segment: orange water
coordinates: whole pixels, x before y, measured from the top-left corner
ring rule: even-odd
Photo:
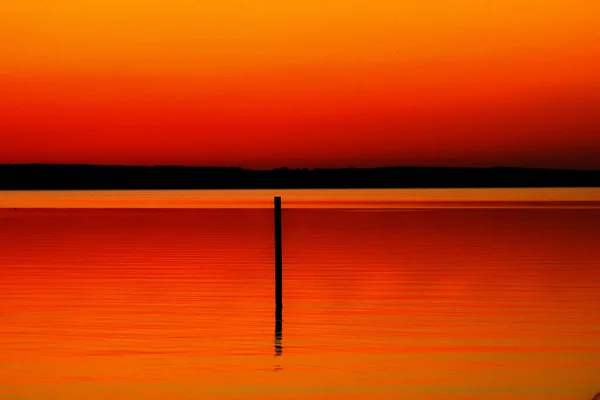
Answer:
[[[600,388],[600,210],[591,208],[451,208],[403,209],[284,209],[284,306],[281,356],[275,356],[272,211],[263,209],[38,209],[0,210],[0,399],[430,399],[590,399]]]
[[[467,208],[488,208],[569,207],[600,208],[600,188],[529,188],[497,189],[373,189],[303,190],[290,189],[286,190],[137,190],[59,191],[0,191],[0,208],[211,208],[273,208],[273,196],[283,196],[283,208],[437,208],[442,207]]]

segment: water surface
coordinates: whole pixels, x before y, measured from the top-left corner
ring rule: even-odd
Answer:
[[[275,338],[272,211],[265,208],[273,199],[260,197],[247,208],[155,209],[0,209],[0,398],[5,399],[414,399],[589,399],[600,390],[600,209],[579,204],[552,203],[579,194],[567,193],[543,200],[547,205],[471,207],[466,199],[448,206],[373,207],[379,197],[363,198],[369,207],[328,207],[321,203],[318,210],[295,206],[284,210],[284,311],[281,343]],[[92,199],[94,194],[75,196],[71,198]],[[582,195],[576,201],[595,201]]]
[[[198,208],[273,208],[272,196],[283,196],[283,208],[449,208],[490,208],[567,207],[600,208],[600,188],[500,188],[486,188],[482,189],[348,189],[326,190],[305,189],[271,190],[125,190],[65,191],[0,191],[0,208]]]

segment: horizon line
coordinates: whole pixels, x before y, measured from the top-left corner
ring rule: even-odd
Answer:
[[[264,169],[243,167],[239,165],[233,166],[197,165],[157,164],[108,164],[86,163],[49,163],[30,162],[26,163],[0,163],[0,167],[5,166],[37,166],[98,167],[142,168],[153,168],[153,167],[176,168],[236,169],[250,171],[257,171],[298,170],[302,171],[306,170],[310,171],[327,170],[364,170],[387,169],[399,169],[403,168],[412,169],[469,169],[473,170],[480,169],[506,169],[529,170],[564,171],[591,171],[600,172],[600,169],[568,168],[542,167],[504,166],[443,166],[427,165],[423,166],[407,165],[378,166],[372,167],[344,166],[346,167],[290,167],[282,166]]]

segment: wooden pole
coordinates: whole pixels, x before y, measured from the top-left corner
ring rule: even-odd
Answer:
[[[276,310],[281,311],[283,306],[282,297],[282,232],[281,209],[281,197],[274,197],[274,215],[275,247],[275,290]]]
[[[282,234],[281,211],[281,197],[274,197],[274,221],[275,243],[275,356],[281,356],[282,352],[282,311],[283,307],[282,294]]]

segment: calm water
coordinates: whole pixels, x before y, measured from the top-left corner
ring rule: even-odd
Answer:
[[[0,399],[9,399],[431,399],[590,399],[600,388],[600,216],[598,189],[563,191],[439,191],[348,191],[345,205],[343,191],[296,191],[284,192],[284,310],[281,342],[275,340],[272,211],[267,209],[272,192],[210,193],[164,193],[162,203],[149,193],[65,192],[0,193],[0,207],[46,206],[58,197],[71,206],[173,206],[173,201],[204,201],[201,209],[0,209]],[[227,209],[210,208],[226,204]]]

